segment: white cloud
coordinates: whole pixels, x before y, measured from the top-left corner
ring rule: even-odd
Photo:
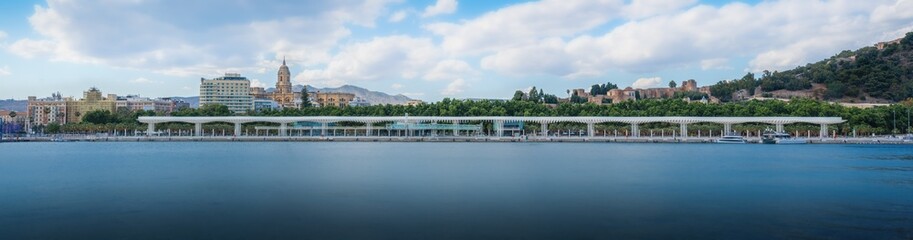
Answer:
[[[624,7],[623,12],[624,16],[629,19],[636,20],[659,15],[663,15],[676,12],[688,6],[694,5],[699,0],[632,0],[628,5]]]
[[[489,70],[493,70],[502,74],[513,75],[544,74],[563,76],[574,73],[573,59],[565,53],[564,46],[566,43],[559,39],[555,38],[545,40],[537,44],[533,44],[521,47],[509,48],[499,51],[495,54],[484,57],[481,61],[481,68]]]
[[[56,60],[78,62],[96,62],[112,66],[150,70],[171,75],[208,75],[232,68],[254,71],[266,60],[274,60],[284,55],[307,64],[323,63],[329,59],[330,53],[340,40],[350,35],[347,25],[373,27],[375,21],[385,10],[387,4],[393,0],[349,0],[310,2],[306,4],[283,1],[258,1],[256,5],[243,1],[227,2],[212,0],[196,1],[176,7],[170,1],[121,1],[93,0],[82,1],[48,0],[46,6],[35,6],[35,12],[28,20],[41,37],[20,39],[10,46],[10,51],[24,57],[37,57],[47,55]]]
[[[250,82],[250,86],[252,87],[256,87],[267,88],[267,84],[264,83],[258,79],[252,79]]]
[[[457,9],[459,3],[455,0],[437,0],[435,4],[430,6],[426,7],[424,12],[422,13],[422,17],[430,17],[443,14],[449,14],[454,13]]]
[[[873,12],[871,16],[872,21],[877,22],[900,20],[900,21],[907,20],[913,17],[913,0],[898,0],[895,4],[891,5],[886,5],[878,6]]]
[[[653,77],[651,78],[641,78],[636,80],[631,86],[632,88],[639,89],[643,89],[661,87],[663,84],[662,79],[659,77]]]
[[[0,41],[2,41],[6,39],[7,36],[8,38],[8,34],[6,32],[2,31],[0,31]]]
[[[4,67],[0,68],[0,77],[4,76],[8,76],[13,74],[12,73],[9,67],[10,66],[2,66]]]
[[[449,83],[446,87],[441,93],[442,95],[453,96],[451,95],[456,95],[462,93],[467,86],[467,83],[462,79],[456,79]]]
[[[565,37],[572,36],[599,26],[614,18],[613,12],[617,12],[623,5],[621,0],[576,1],[549,0],[523,3],[510,6],[487,13],[475,19],[467,20],[458,24],[454,23],[435,23],[424,26],[424,28],[443,38],[442,48],[452,53],[467,54],[474,54],[537,42],[542,38]]]
[[[37,57],[44,57],[49,55],[55,52],[56,46],[54,42],[47,40],[39,40],[23,39],[15,42],[8,47],[8,51],[19,56],[29,59]]]
[[[132,80],[131,82],[139,84],[146,84],[161,83],[161,81],[157,81],[148,79],[143,77],[142,77]]]
[[[404,85],[397,83],[395,83],[391,85],[391,88],[395,90],[398,90],[404,87]]]
[[[411,79],[424,75],[442,59],[443,55],[438,47],[434,45],[430,38],[415,38],[403,35],[375,38],[366,42],[360,42],[343,46],[339,53],[331,58],[324,68],[313,68],[307,69],[295,76],[296,82],[308,84],[326,86],[336,86],[357,81],[376,80]]]
[[[702,60],[700,61],[700,65],[702,70],[721,69],[732,69],[729,65],[729,60],[726,58],[714,58],[712,59],[708,59]]]
[[[610,1],[581,3],[576,1],[566,6],[548,0],[511,6],[461,23],[436,23],[425,27],[443,38],[442,48],[452,52],[473,52],[487,54],[481,61],[482,68],[504,74],[528,75],[533,74],[547,74],[569,78],[581,76],[601,76],[612,69],[638,73],[653,72],[671,68],[700,67],[705,69],[730,68],[727,58],[749,58],[751,70],[782,70],[825,58],[845,49],[853,49],[902,36],[903,32],[913,28],[912,0],[881,0],[865,1],[845,0],[823,1],[764,1],[754,5],[736,2],[717,7],[706,5],[694,5],[694,1],[636,1],[621,7]],[[606,9],[621,9],[622,16],[635,19],[624,22],[602,34],[592,34],[595,28],[607,24],[613,19]],[[534,20],[523,21],[527,15],[550,21],[545,23]],[[542,14],[524,14],[535,10],[542,10]],[[666,8],[643,7],[669,4]]]
[[[423,76],[424,79],[429,80],[450,80],[472,76],[478,75],[478,72],[473,69],[469,64],[461,60],[448,59],[439,62],[429,71]]]
[[[408,18],[408,12],[405,10],[400,10],[391,15],[388,19],[389,22],[395,22],[393,23],[400,22],[406,18],[407,16]]]

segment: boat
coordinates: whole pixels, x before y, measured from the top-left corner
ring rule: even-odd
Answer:
[[[747,143],[747,140],[741,136],[736,133],[729,133],[719,139],[716,140],[716,143],[735,144],[743,144]]]
[[[784,132],[778,132],[768,129],[762,134],[762,143],[769,144],[806,144],[808,143],[807,139],[793,137],[789,134]]]

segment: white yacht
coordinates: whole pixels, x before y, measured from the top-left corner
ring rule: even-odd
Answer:
[[[793,137],[789,134],[784,132],[778,132],[768,129],[767,129],[762,136],[762,143],[769,144],[807,144],[809,140],[802,138],[797,138]]]
[[[743,137],[739,135],[736,133],[729,133],[719,139],[716,140],[716,143],[735,144],[743,144],[747,143],[747,140]]]

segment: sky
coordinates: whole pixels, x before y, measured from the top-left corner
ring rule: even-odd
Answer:
[[[445,98],[510,98],[515,90],[524,90],[534,86],[563,98],[568,90],[606,82],[643,88],[667,86],[669,81],[696,80],[699,85],[710,85],[722,80],[739,78],[748,72],[784,70],[826,58],[838,53],[898,38],[913,30],[913,0],[778,0],[756,1],[688,0],[544,0],[540,1],[396,0],[281,1],[277,0],[63,0],[29,1],[0,0],[0,99],[23,99],[29,96],[47,97],[54,92],[80,97],[90,86],[117,95],[137,94],[150,97],[198,95],[200,78],[214,78],[233,71],[251,79],[254,86],[274,87],[279,66],[285,58],[292,72],[293,83],[326,88],[348,84],[429,101]]]

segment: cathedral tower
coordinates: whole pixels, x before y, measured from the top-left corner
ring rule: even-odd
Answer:
[[[283,62],[278,72],[278,80],[276,86],[276,92],[282,94],[292,93],[292,86],[290,80],[290,72],[285,60],[283,58]]]

